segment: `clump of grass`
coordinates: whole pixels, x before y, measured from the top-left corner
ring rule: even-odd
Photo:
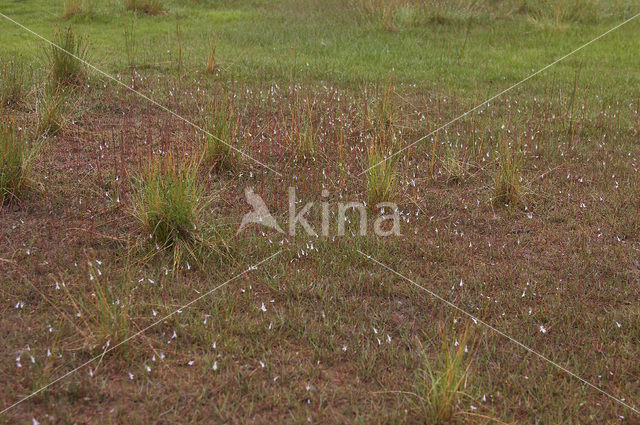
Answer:
[[[378,144],[390,148],[394,147],[397,142],[397,133],[396,129],[399,118],[399,111],[393,101],[394,86],[391,74],[387,79],[383,87],[378,89],[371,107],[368,102],[366,103],[365,114],[365,120],[369,130],[375,137]]]
[[[79,296],[74,295],[66,284],[62,283],[58,284],[63,290],[73,309],[73,316],[68,316],[68,320],[75,328],[80,338],[80,347],[91,352],[97,349],[104,351],[128,338],[132,333],[130,307],[131,303],[130,296],[130,289],[127,285],[132,279],[117,279],[114,284],[106,285],[102,282],[102,273],[100,269],[100,265],[89,262],[88,272],[90,293]],[[78,319],[83,325],[77,324]]]
[[[62,16],[63,19],[68,19],[74,16],[79,15],[83,13],[82,0],[64,0],[64,8]]]
[[[511,2],[502,2],[498,3],[487,1],[452,0],[351,0],[350,3],[360,17],[373,25],[392,32],[400,31],[411,26],[423,24],[429,22],[444,23],[458,21],[464,21],[485,16],[509,16],[513,14]]]
[[[0,206],[17,198],[30,186],[32,167],[39,151],[39,145],[28,142],[23,130],[19,129],[15,123],[2,123],[0,130]]]
[[[367,186],[367,202],[369,207],[373,208],[380,202],[390,201],[396,186],[397,169],[399,164],[398,157],[393,155],[397,150],[400,144],[396,127],[397,127],[398,111],[392,100],[393,88],[391,78],[388,78],[382,92],[376,100],[372,108],[367,107],[365,111],[365,120],[367,124],[371,141],[367,149],[368,157]]]
[[[159,14],[164,12],[162,0],[125,0],[125,6],[127,10],[133,11],[137,11],[152,15]]]
[[[508,205],[519,206],[523,204],[527,191],[521,173],[523,158],[522,150],[517,146],[510,147],[507,142],[503,140],[500,145],[499,158],[496,170],[493,177],[494,183],[494,190],[493,203],[497,205]]]
[[[577,22],[595,22],[599,17],[605,14],[602,5],[608,2],[601,2],[586,0],[567,0],[565,1],[544,1],[532,10],[528,16],[529,19],[532,23],[545,28],[557,31],[564,30],[572,23]]]
[[[173,155],[169,154],[161,158],[150,162],[133,182],[134,201],[133,206],[133,214],[144,232],[153,243],[157,251],[166,251],[172,253],[175,268],[185,259],[191,258],[198,259],[197,251],[208,243],[199,227],[200,217],[212,198],[205,195],[204,187],[198,180],[197,172],[198,163],[194,161],[177,160]]]
[[[216,35],[213,30],[209,38],[209,47],[208,51],[207,60],[206,72],[212,74],[218,69],[218,65],[216,61],[216,57],[217,39]]]
[[[433,424],[450,423],[459,411],[460,400],[465,396],[464,390],[467,385],[468,376],[471,363],[470,358],[471,348],[471,333],[468,328],[460,338],[456,338],[452,348],[446,336],[442,338],[442,349],[439,357],[436,361],[432,361],[424,354],[425,367],[420,372],[415,391],[413,402],[415,407],[424,417],[426,423]]]
[[[130,21],[131,22],[125,22],[124,29],[125,53],[126,52],[128,63],[129,68],[135,68],[136,64],[137,50],[136,29],[137,17],[135,13]]]
[[[447,176],[447,182],[449,183],[458,184],[463,182],[468,172],[469,167],[469,163],[466,158],[462,157],[459,149],[453,148],[447,145],[444,156],[442,160],[442,166]]]
[[[70,25],[66,30],[58,30],[54,35],[53,42],[62,49],[52,45],[48,53],[49,64],[52,82],[53,85],[70,85],[82,83],[86,75],[86,65],[80,60],[85,60],[88,52],[88,43],[86,37],[74,34]]]
[[[221,99],[214,101],[206,127],[209,133],[206,137],[203,159],[205,164],[209,167],[209,171],[220,171],[233,169],[237,164],[237,154],[231,146],[237,131],[237,120],[232,102],[226,96]]]
[[[393,24],[397,9],[402,6],[402,0],[352,0],[352,6],[363,16],[374,23],[389,31],[396,31],[400,30]],[[409,6],[407,1],[404,6]]]
[[[309,96],[302,100],[299,95],[295,92],[293,101],[290,106],[290,113],[288,117],[283,119],[288,144],[292,147],[300,158],[305,159],[313,158],[317,150],[317,137],[312,116],[312,111]]]
[[[0,65],[0,106],[18,106],[23,100],[27,91],[28,73],[23,64],[12,60],[9,60]]]
[[[379,147],[373,142],[368,149],[368,165],[370,168],[367,172],[367,205],[371,208],[375,208],[378,203],[391,200],[396,187],[397,167],[397,157],[392,157],[385,160],[385,151],[381,151]]]
[[[44,90],[40,100],[37,105],[36,112],[39,120],[38,129],[39,134],[43,136],[56,136],[61,132],[68,112],[67,108],[68,92],[63,88],[51,85],[47,85]]]

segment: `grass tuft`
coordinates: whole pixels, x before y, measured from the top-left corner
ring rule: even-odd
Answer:
[[[209,45],[207,57],[207,61],[206,72],[212,74],[218,69],[218,65],[216,59],[217,37],[213,30],[209,38]]]
[[[12,60],[9,60],[0,65],[0,106],[4,107],[11,106],[18,106],[23,100],[27,91],[28,73],[24,66],[20,63]]]
[[[127,285],[130,279],[117,280],[115,283],[107,285],[103,282],[99,264],[89,262],[89,280],[90,294],[83,290],[83,295],[77,296],[72,293],[68,285],[61,283],[57,285],[62,288],[74,311],[72,316],[67,319],[73,324],[80,338],[80,348],[93,352],[97,350],[103,351],[123,341],[131,335],[130,290]],[[76,320],[82,321],[82,326],[75,324]]]
[[[290,106],[290,114],[288,118],[283,118],[286,136],[288,144],[293,148],[299,158],[304,159],[309,159],[314,158],[317,151],[317,137],[313,121],[310,97],[301,98],[297,92],[292,94],[293,100]]]
[[[64,0],[64,9],[62,17],[64,19],[68,19],[74,16],[78,15],[82,13],[82,4],[81,0]]]
[[[162,0],[125,0],[125,6],[127,10],[133,11],[137,11],[152,15],[160,14],[164,12]]]
[[[77,35],[72,31],[72,27],[68,26],[67,30],[59,30],[54,34],[53,41],[58,47],[52,45],[48,51],[48,57],[52,83],[54,85],[68,85],[79,84],[83,82],[86,76],[86,66],[78,59],[85,60],[88,52],[88,43],[86,37]]]
[[[494,195],[492,200],[495,205],[507,205],[518,206],[522,205],[526,196],[526,188],[521,175],[521,171],[523,160],[523,154],[521,150],[518,146],[510,147],[506,141],[502,141],[500,147],[498,165],[493,177],[494,183]]]
[[[38,133],[43,136],[55,136],[60,133],[64,125],[67,115],[68,110],[67,102],[69,95],[65,89],[48,85],[45,89],[36,109],[39,122],[38,127]]]
[[[204,209],[209,205],[211,198],[205,195],[204,187],[198,180],[197,172],[198,163],[186,160],[180,161],[169,154],[164,157],[150,162],[133,183],[134,195],[133,214],[145,233],[153,243],[157,251],[164,251],[172,253],[175,268],[185,259],[198,260],[200,248],[208,244],[208,239],[200,229],[199,222]]]
[[[459,149],[453,148],[447,145],[445,151],[444,157],[442,160],[442,166],[446,174],[448,183],[457,184],[462,183],[466,177],[469,170],[469,163],[467,159],[463,157]]]
[[[397,167],[397,157],[392,157],[384,161],[385,157],[385,151],[380,150],[380,148],[374,143],[368,147],[368,161],[369,167],[373,167],[367,173],[367,204],[371,209],[375,208],[378,203],[389,201],[393,198],[393,193],[396,187]]]
[[[0,206],[15,199],[28,188],[30,180],[33,163],[39,150],[37,145],[28,143],[24,135],[23,130],[19,129],[14,123],[3,123],[0,129]]]
[[[230,146],[233,142],[237,129],[237,121],[232,103],[227,96],[220,100],[216,100],[213,105],[210,112],[211,116],[206,125],[207,130],[211,135],[206,135],[206,142],[204,148],[204,163],[209,167],[209,171],[220,171],[233,169],[237,164],[237,156],[235,151]]]
[[[397,131],[398,111],[392,100],[393,88],[391,77],[389,77],[382,91],[378,96],[372,108],[365,109],[365,120],[371,139],[367,150],[368,156],[368,167],[372,168],[367,172],[367,201],[369,208],[374,208],[378,203],[390,201],[395,191],[399,161],[397,156],[389,156],[397,151],[400,144]]]
[[[135,68],[136,64],[137,52],[137,44],[136,33],[137,17],[135,13],[132,19],[124,23],[124,38],[125,46],[124,44],[125,51],[127,58],[129,68]]]
[[[458,411],[461,398],[465,396],[464,390],[466,386],[470,367],[471,348],[471,332],[467,329],[458,341],[457,337],[452,347],[447,337],[443,337],[442,349],[439,358],[435,361],[431,361],[425,353],[425,367],[420,373],[415,392],[418,401],[413,401],[417,410],[423,415],[426,423],[435,424],[450,423]]]

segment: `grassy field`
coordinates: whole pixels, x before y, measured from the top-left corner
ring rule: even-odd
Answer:
[[[640,18],[633,20],[445,128],[434,130],[640,12],[637,2],[584,0],[326,0],[223,1],[201,0],[5,0],[0,12],[115,78],[109,79],[0,15],[0,337],[0,423],[315,423],[640,424],[640,195],[638,170],[640,154]],[[244,201],[249,192],[260,195],[284,232],[253,224],[237,231],[250,206]],[[400,236],[374,233],[378,201],[396,204]],[[318,235],[290,231],[289,187],[296,190],[295,214],[311,201],[307,219]],[[362,233],[357,209],[341,216],[340,203],[362,202],[369,218]]]

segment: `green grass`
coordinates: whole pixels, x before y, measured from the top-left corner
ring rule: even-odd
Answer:
[[[597,3],[607,11],[581,23],[572,18],[562,30],[550,29],[530,21],[537,14],[535,6],[521,7],[524,2],[512,1],[507,9],[515,12],[496,17],[485,7],[467,12],[460,18],[452,8],[443,9],[444,19],[409,25],[396,32],[390,32],[363,18],[359,9],[347,2],[333,2],[325,6],[309,1],[294,14],[289,13],[290,3],[286,0],[268,6],[258,1],[241,5],[174,0],[165,2],[168,14],[138,17],[139,63],[166,71],[178,58],[178,40],[175,23],[181,24],[184,65],[186,69],[202,69],[209,52],[208,38],[213,27],[217,35],[216,57],[219,66],[229,74],[247,81],[286,81],[293,70],[298,77],[307,80],[329,80],[342,85],[357,86],[363,81],[383,82],[392,71],[397,83],[416,84],[418,89],[436,90],[447,86],[447,92],[470,100],[482,98],[499,91],[605,31],[636,11],[632,2]],[[638,87],[640,80],[636,65],[625,53],[633,48],[632,36],[640,24],[632,22],[555,67],[548,72],[557,79],[567,78],[581,65],[583,78],[595,88],[610,90],[612,95],[626,93],[625,87]],[[93,62],[113,73],[128,65],[124,52],[122,27],[129,16],[120,0],[112,0],[95,6],[95,17],[74,22],[75,31],[86,33],[91,44]],[[55,18],[42,19],[49,13],[59,16],[61,5],[55,2],[39,1],[36,14],[30,3],[14,2],[3,8],[3,12],[50,39],[58,23]],[[7,23],[7,30],[0,35],[0,44],[7,54],[37,52],[42,44],[35,39],[24,38],[23,30]],[[537,79],[528,83],[528,93],[544,90],[548,80]],[[613,67],[621,71],[604,79],[602,71]]]
[[[509,146],[509,142],[503,139],[500,143],[498,164],[493,176],[494,184],[494,192],[492,200],[495,205],[507,205],[520,206],[524,204],[527,191],[525,183],[522,176],[523,156],[522,148],[517,142],[515,146]]]
[[[469,398],[470,394],[466,393],[470,372],[473,343],[468,330],[459,337],[444,335],[439,358],[434,361],[429,359],[429,355],[425,353],[425,367],[419,372],[415,395],[418,401],[412,400],[425,417],[425,423],[441,424],[453,422],[455,416],[460,413],[462,399]]]
[[[317,134],[315,133],[313,119],[311,102],[313,101],[308,97],[303,97],[300,93],[295,92],[289,106],[287,115],[282,115],[280,119],[285,128],[286,138],[286,144],[297,156],[302,161],[313,159],[317,151]]]
[[[237,152],[231,147],[236,143],[238,120],[235,114],[234,106],[229,98],[224,96],[220,99],[214,100],[212,105],[206,113],[205,119],[206,123],[205,127],[209,133],[205,135],[203,163],[210,171],[227,171],[232,169],[238,165]]]
[[[469,170],[469,162],[457,148],[445,145],[445,151],[442,160],[442,167],[447,177],[448,183],[458,184],[462,183],[466,177]]]
[[[88,268],[90,294],[84,293],[77,294],[62,282],[57,282],[66,295],[68,304],[73,310],[62,314],[64,318],[76,330],[77,338],[75,345],[93,355],[99,354],[107,349],[120,343],[132,334],[130,288],[126,287],[131,284],[131,278],[112,277],[104,278],[101,264],[89,261]],[[114,353],[121,356],[126,350],[125,346],[122,351]]]
[[[198,166],[196,162],[176,158],[171,154],[166,157],[151,161],[134,181],[134,200],[132,213],[141,227],[143,236],[151,241],[156,251],[168,251],[172,255],[174,269],[184,261],[198,262],[201,247],[209,243],[203,236],[204,223],[202,215],[212,199],[211,195],[205,193],[205,188],[198,178]]]
[[[71,98],[72,90],[67,88],[55,85],[47,84],[41,91],[36,105],[36,109],[38,120],[38,134],[45,136],[58,136],[64,127],[70,112],[70,107],[69,102]]]
[[[74,16],[79,15],[83,12],[82,5],[82,0],[64,0],[64,11],[62,15],[62,19],[68,19]]]
[[[379,203],[386,202],[392,202],[395,200],[394,191],[397,185],[398,163],[397,157],[386,159],[393,151],[389,150],[383,150],[379,147],[372,144],[368,149],[368,159],[367,168],[372,168],[366,172],[366,183],[367,205],[373,211]]]
[[[52,85],[76,85],[82,83],[86,75],[86,65],[80,61],[86,59],[88,50],[88,44],[85,37],[77,34],[73,31],[70,24],[66,29],[60,29],[55,32],[52,42],[57,46],[50,46],[48,52],[48,58],[51,77]]]
[[[97,1],[92,14],[78,14],[63,21],[64,1],[7,1],[0,10],[47,37],[69,24],[91,44],[91,62],[197,124],[210,119],[210,129],[283,175],[279,176],[240,156],[223,172],[213,172],[229,152],[189,125],[91,70],[62,95],[45,91],[49,67],[42,60],[43,43],[6,21],[0,24],[0,54],[35,70],[33,97],[26,83],[19,102],[1,112],[19,122],[26,140],[48,138],[48,154],[37,156],[27,174],[44,190],[0,209],[0,271],[3,300],[0,326],[7,355],[0,358],[0,375],[7,378],[0,399],[6,407],[112,346],[218,286],[228,283],[121,347],[0,416],[0,423],[150,423],[553,423],[635,423],[634,413],[498,334],[483,332],[473,347],[463,341],[465,324],[444,303],[357,253],[363,251],[609,393],[636,405],[640,399],[638,253],[640,238],[638,71],[635,49],[639,22],[632,22],[363,176],[357,174],[400,146],[415,141],[482,101],[637,12],[636,2],[507,0],[503,2],[459,0],[248,1],[164,0],[161,14],[132,13],[122,0]],[[281,226],[287,229],[287,187],[296,187],[297,211],[314,201],[306,217],[320,234],[323,207],[328,207],[330,236],[285,235],[255,224],[235,234],[247,211],[244,189],[252,186]],[[345,215],[345,236],[334,236],[340,203],[361,200],[398,202],[401,237],[359,236],[358,210]],[[14,141],[3,144],[9,163],[19,165],[24,157]],[[281,255],[234,280],[227,280],[282,248]],[[380,211],[369,211],[368,230]],[[213,156],[200,155],[209,141]],[[226,101],[210,109],[213,99]]]
[[[37,145],[29,140],[29,136],[25,135],[25,131],[20,128],[14,123],[3,122],[0,129],[0,207],[6,203],[20,198],[31,183],[33,163],[37,156],[39,150]]]
[[[125,0],[124,2],[128,10],[133,11],[137,11],[153,15],[163,12],[163,4],[162,0]]]
[[[403,141],[399,136],[399,110],[394,101],[395,88],[392,83],[391,77],[389,77],[382,88],[376,90],[375,96],[371,101],[367,100],[364,119],[367,132],[370,140],[367,151],[368,162],[366,166],[367,186],[366,190],[368,207],[373,210],[378,203],[394,201],[394,191],[397,185],[398,166],[400,162],[398,156],[391,156],[403,146]]]
[[[30,70],[21,61],[9,60],[0,65],[0,107],[14,106],[18,106],[24,101],[28,91],[30,80]]]

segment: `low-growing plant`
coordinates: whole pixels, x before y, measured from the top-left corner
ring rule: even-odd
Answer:
[[[522,178],[521,171],[523,160],[523,153],[518,145],[511,146],[503,139],[500,145],[499,157],[497,167],[493,177],[494,183],[494,195],[492,199],[494,204],[499,205],[509,205],[518,206],[523,204],[526,194],[526,187]]]
[[[389,31],[398,31],[398,28],[394,24],[394,19],[397,9],[401,7],[403,3],[402,0],[352,0],[351,2],[352,6],[359,12],[362,17]],[[407,7],[409,2],[404,2]]]
[[[93,352],[98,350],[103,352],[109,348],[127,339],[132,333],[130,308],[131,304],[129,283],[132,279],[117,278],[113,284],[106,285],[100,269],[100,264],[90,262],[88,270],[89,276],[89,293],[85,292],[81,295],[77,295],[64,283],[56,284],[63,290],[73,310],[72,314],[62,313],[74,327],[79,338],[78,348]]]
[[[134,200],[133,205],[133,215],[157,251],[169,252],[173,255],[174,269],[185,259],[198,261],[200,249],[212,245],[201,224],[202,214],[211,201],[211,197],[205,193],[205,189],[198,179],[198,162],[191,160],[178,160],[171,153],[150,162],[133,181]]]
[[[367,183],[367,203],[370,208],[374,208],[379,203],[391,200],[396,187],[397,169],[399,165],[398,157],[394,155],[400,145],[397,129],[398,110],[392,100],[393,87],[391,77],[390,77],[370,108],[368,104],[365,110],[365,123],[372,138],[367,150],[368,158]]]
[[[51,82],[53,86],[78,84],[85,80],[86,72],[86,67],[83,62],[86,58],[88,50],[88,43],[86,37],[77,35],[72,31],[72,27],[68,26],[66,30],[57,30],[53,37],[53,41],[55,45],[51,45],[48,51],[48,57],[51,76]]]
[[[299,157],[306,159],[313,158],[317,150],[317,137],[313,122],[310,100],[308,97],[303,100],[300,99],[299,95],[295,92],[294,99],[290,106],[290,113],[288,117],[283,117],[283,121],[285,129],[287,142],[292,147]]]
[[[446,145],[444,156],[442,160],[442,165],[447,177],[447,182],[457,184],[463,182],[467,174],[469,166],[468,160],[462,156],[462,154],[459,149]]]
[[[176,24],[175,39],[177,44],[175,48],[170,50],[174,50],[177,55],[176,62],[175,60],[176,65],[176,69],[179,76],[182,76],[183,66],[183,33],[179,25],[179,23],[177,20]]]
[[[164,12],[162,0],[125,0],[125,6],[127,10],[133,11],[137,11],[152,15],[159,14]]]
[[[393,94],[395,89],[393,83],[392,77],[390,74],[387,78],[383,87],[378,89],[371,106],[368,101],[365,104],[365,121],[370,131],[374,136],[379,146],[391,149],[397,144],[397,131],[399,112],[393,101]]]
[[[28,371],[28,377],[30,392],[36,392],[40,391],[35,397],[41,397],[46,391],[42,391],[43,387],[47,386],[54,378],[52,376],[56,369],[56,358],[53,356],[47,356],[32,362]]]
[[[367,204],[369,208],[374,209],[378,203],[391,201],[396,187],[397,177],[397,157],[391,157],[385,160],[385,152],[373,142],[368,149],[368,166],[371,168],[366,172],[367,180]]]
[[[27,90],[28,81],[30,73],[21,62],[9,60],[0,65],[0,106],[4,107],[9,106],[15,106],[20,104],[23,100],[26,94]]]
[[[130,21],[131,22],[125,22],[124,27],[124,31],[125,51],[127,56],[128,64],[129,68],[134,68],[136,65],[137,50],[136,31],[137,17],[135,13]]]
[[[602,3],[606,5],[606,2],[597,2],[586,0],[568,0],[566,1],[544,1],[529,14],[529,19],[532,23],[542,27],[557,31],[566,29],[572,22],[591,21],[595,21],[603,14]]]
[[[44,89],[36,108],[36,112],[38,119],[38,134],[44,136],[56,136],[61,132],[68,113],[68,102],[69,95],[67,90],[59,86],[47,85]]]
[[[237,164],[237,152],[231,147],[235,137],[238,126],[234,108],[232,103],[228,97],[223,98],[215,101],[211,108],[210,117],[207,117],[207,121],[206,128],[209,134],[206,135],[206,142],[204,148],[203,162],[209,169],[209,171],[220,171],[233,169]]]
[[[0,130],[0,207],[6,203],[18,198],[29,186],[33,164],[38,154],[40,145],[34,142],[29,142],[23,130],[18,127],[15,123],[2,123]]]
[[[208,50],[207,61],[206,72],[212,74],[218,69],[218,65],[216,61],[217,36],[213,30],[209,38],[209,46]]]
[[[82,0],[64,0],[64,8],[62,18],[64,19],[68,19],[72,17],[83,13],[82,4]]]
[[[414,395],[416,396],[413,400],[416,410],[424,416],[425,423],[434,424],[450,423],[460,408],[460,401],[465,395],[464,390],[467,385],[468,376],[471,363],[470,354],[473,348],[471,342],[471,333],[468,329],[458,338],[454,338],[454,344],[450,342],[448,337],[443,335],[441,353],[435,361],[429,359],[427,353],[423,351],[425,367],[419,373]]]

